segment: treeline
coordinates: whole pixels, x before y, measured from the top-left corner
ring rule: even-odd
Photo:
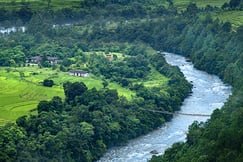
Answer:
[[[28,23],[31,19],[31,17],[37,14],[41,11],[50,12],[52,16],[52,21],[55,23],[61,23],[72,22],[85,19],[91,22],[98,19],[106,17],[108,19],[114,19],[119,18],[123,19],[138,18],[142,18],[149,15],[153,17],[160,16],[160,15],[175,12],[173,8],[168,9],[168,4],[171,4],[171,1],[164,0],[162,1],[132,0],[94,0],[88,0],[69,2],[64,2],[63,4],[59,4],[54,1],[49,0],[45,2],[30,2],[26,1],[16,2],[1,2],[0,13],[0,26],[3,27],[20,26]]]
[[[42,2],[34,1],[24,1],[18,2],[14,1],[4,2],[0,2],[0,26],[5,27],[20,26],[25,25],[31,20],[32,16],[37,15],[41,11],[47,11],[51,13],[53,23],[58,24],[62,24],[68,22],[74,22],[81,21],[85,20],[91,22],[100,19],[106,18],[111,20],[117,19],[126,20],[134,18],[143,18],[147,17],[152,18],[159,17],[163,15],[177,14],[177,10],[174,5],[173,0],[155,0],[151,1],[145,0],[85,0],[68,2],[64,1],[63,4],[51,0],[41,1]],[[200,9],[204,11],[222,10],[242,10],[243,4],[241,0],[231,0],[227,3],[225,3],[219,8],[212,6],[208,5],[204,8]]]

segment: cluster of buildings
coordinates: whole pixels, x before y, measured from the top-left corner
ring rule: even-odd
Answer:
[[[49,62],[47,63],[53,64],[57,64],[59,61],[58,57],[54,57],[39,55],[40,56],[35,56],[31,57],[25,61],[27,62],[25,63],[32,64],[39,64],[41,63],[43,59],[47,59],[45,60]],[[82,70],[70,70],[69,73],[69,75],[80,77],[89,77],[90,75],[88,71]],[[114,60],[113,59],[113,55],[111,53],[107,53],[106,55],[105,53],[106,58],[110,61]]]
[[[44,56],[40,55],[41,56],[35,56],[29,58],[29,60],[28,58],[26,62],[29,63],[40,64],[41,62],[44,58]],[[51,64],[57,64],[59,60],[57,59],[59,58],[55,57],[46,56],[47,61]]]
[[[88,71],[82,70],[70,70],[69,73],[69,75],[80,77],[89,77],[90,75]],[[27,62],[25,63],[36,64],[40,64],[44,57],[45,56],[40,55],[42,56],[35,56],[31,57],[25,61]],[[57,57],[54,57],[46,56],[46,61],[47,61],[51,64],[57,64],[59,60]]]

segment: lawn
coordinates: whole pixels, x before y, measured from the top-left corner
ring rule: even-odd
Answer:
[[[82,78],[68,75],[68,72],[62,72],[45,68],[40,69],[37,67],[23,67],[19,68],[1,68],[0,71],[0,126],[8,122],[14,122],[16,118],[17,118],[23,115],[28,115],[31,110],[35,109],[40,100],[50,100],[54,96],[59,96],[64,98],[64,94],[62,84],[67,81],[75,82],[76,81],[81,81],[85,83],[89,89],[94,87],[98,89],[103,88],[102,81],[101,79],[94,76],[87,78]],[[122,88],[119,84],[110,82],[108,88],[113,89],[117,89],[120,96],[125,96],[130,100],[135,93],[126,88]],[[54,80],[55,85],[51,88],[42,86],[41,82],[46,78]],[[21,75],[22,72],[22,77],[20,77]]]

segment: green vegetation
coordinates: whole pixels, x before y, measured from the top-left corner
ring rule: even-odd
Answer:
[[[241,12],[242,6],[242,1],[236,0],[215,2],[219,7],[204,6],[206,1],[197,5],[190,3],[185,10],[179,12],[171,1],[148,1],[144,0],[134,1],[129,0],[119,1],[95,1],[83,0],[79,7],[73,8],[52,9],[53,1],[45,2],[48,9],[35,13],[26,5],[13,12],[9,9],[0,8],[0,22],[5,26],[26,24],[26,33],[18,32],[0,37],[0,66],[8,67],[1,69],[1,85],[7,85],[0,88],[5,95],[0,94],[1,104],[5,110],[12,112],[20,105],[27,113],[41,97],[45,100],[39,102],[34,113],[20,117],[16,120],[16,124],[7,124],[0,128],[0,161],[45,161],[49,160],[66,161],[95,161],[105,152],[107,148],[125,143],[129,139],[142,135],[160,126],[171,119],[171,115],[154,113],[146,110],[160,110],[172,112],[179,110],[183,100],[190,92],[191,86],[184,78],[178,67],[169,66],[165,61],[162,55],[154,51],[165,51],[178,53],[191,58],[197,68],[215,74],[234,87],[232,95],[222,110],[216,110],[212,115],[212,119],[204,123],[195,123],[190,126],[186,143],[176,144],[161,157],[157,157],[151,160],[162,161],[242,161],[242,100],[243,43],[243,24],[233,24],[227,21],[226,14],[218,19],[215,13],[228,12],[232,13]],[[37,55],[57,57],[61,60],[58,65],[53,65],[45,60],[40,63],[39,67],[21,67],[26,59]],[[67,72],[72,69],[88,70],[93,76],[89,78],[81,78],[69,76]],[[53,28],[53,24],[67,21],[76,21],[77,23],[70,26],[61,26]],[[44,79],[51,79],[56,84],[52,87],[45,87],[40,84]],[[112,61],[106,58],[104,53],[117,54]],[[3,117],[2,123],[17,117],[13,115],[7,119]],[[17,100],[11,108],[12,99]],[[26,95],[33,100],[24,100]],[[31,89],[39,91],[35,94]],[[180,1],[182,6],[185,1]],[[221,8],[221,3],[225,3]]]
[[[82,81],[87,85],[89,89],[94,88],[94,87],[98,89],[102,88],[102,80],[98,78],[94,77],[83,78],[70,76],[67,72],[54,71],[50,69],[44,68],[41,69],[36,66],[34,67],[6,68],[1,68],[0,72],[1,74],[0,83],[1,87],[0,92],[0,121],[1,121],[0,125],[4,125],[8,122],[13,122],[19,117],[23,115],[29,115],[31,110],[35,109],[38,103],[42,100],[50,100],[54,96],[59,96],[63,98],[64,94],[62,84],[67,81],[75,82],[76,81]],[[130,100],[135,93],[126,88],[122,88],[118,83],[110,82],[108,87],[111,89],[117,89],[119,96],[124,96]],[[42,86],[42,83],[45,78],[48,78],[53,80],[55,84],[52,88]],[[19,77],[21,72],[22,72],[23,77]]]
[[[225,3],[227,3],[231,0],[173,0],[174,4],[174,6],[178,8],[180,10],[185,10],[190,3],[195,3],[198,7],[203,8],[204,8],[208,5],[212,6],[213,7],[219,7],[219,8]]]
[[[173,36],[176,41],[172,41],[167,51],[175,51],[191,58],[197,68],[216,74],[226,82],[231,84],[233,87],[233,94],[221,110],[215,110],[211,117],[211,119],[204,123],[195,122],[189,127],[189,131],[187,135],[187,139],[185,143],[177,143],[167,150],[163,156],[155,157],[150,162],[162,162],[173,161],[177,162],[186,161],[202,161],[206,162],[213,161],[243,161],[242,142],[243,137],[241,124],[243,119],[242,117],[243,103],[241,99],[243,96],[243,79],[242,81],[243,63],[242,58],[243,46],[242,42],[243,28],[242,23],[238,24],[232,28],[231,23],[225,22],[221,24],[218,20],[213,19],[209,15],[200,20],[195,20],[201,14],[196,14],[192,22],[191,19],[189,24],[185,26],[184,30],[180,33]],[[225,19],[226,15],[222,14],[222,18]],[[174,47],[172,42],[176,44]]]
[[[49,7],[55,10],[59,10],[65,8],[78,7],[80,4],[80,0],[65,0],[61,1],[57,0],[24,0],[26,1],[18,0],[13,0],[15,1],[9,0],[0,0],[1,7],[3,7],[7,9],[14,10],[18,9],[26,5],[32,9],[32,10],[36,11]]]
[[[115,34],[120,22],[114,22],[114,26],[98,24],[99,20],[93,22],[88,19],[73,27],[65,26],[51,29],[52,19],[45,12],[32,16],[25,33],[17,32],[0,38],[0,65],[9,67],[9,73],[3,69],[5,77],[13,78],[20,81],[33,84],[37,87],[62,90],[63,85],[65,96],[49,98],[39,102],[36,108],[37,112],[24,116],[19,117],[16,121],[17,127],[13,124],[8,124],[0,128],[0,139],[4,139],[0,142],[1,161],[24,161],[37,159],[41,161],[45,160],[74,161],[95,161],[105,152],[107,148],[125,143],[129,139],[142,135],[160,126],[171,119],[173,115],[152,113],[146,109],[164,110],[172,112],[178,110],[183,100],[190,92],[191,86],[185,79],[179,69],[168,65],[162,56],[157,54],[154,48],[145,42],[132,40],[125,34],[127,42],[121,35],[125,28]],[[57,66],[46,61],[41,60],[39,66],[34,67],[30,66],[22,67],[26,59],[41,54],[45,59],[49,56],[57,57],[61,60]],[[69,76],[67,72],[72,69],[87,70],[93,75],[89,78],[81,78]],[[46,79],[52,80],[55,84],[52,88],[38,84]],[[113,54],[113,60],[109,60],[103,53]],[[6,135],[15,131],[14,137]],[[127,24],[134,29],[134,23]],[[136,16],[141,16],[139,11]],[[6,144],[11,142],[11,146]],[[20,146],[25,143],[25,147]]]
[[[212,15],[214,19],[218,19],[217,18],[222,21],[225,22],[229,22],[231,23],[233,28],[235,29],[243,24],[243,11],[238,11],[232,10],[234,11],[225,11],[213,12]]]

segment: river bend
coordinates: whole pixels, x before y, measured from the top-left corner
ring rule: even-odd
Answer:
[[[206,121],[209,117],[192,116],[178,115],[174,115],[172,120],[162,127],[148,134],[135,139],[131,140],[124,146],[111,148],[107,152],[98,162],[146,162],[152,157],[151,150],[157,150],[159,154],[163,154],[166,148],[170,147],[175,142],[185,141],[187,130],[188,132],[188,127],[194,120],[201,121]],[[185,58],[181,56],[169,53],[164,53],[164,56],[167,62],[172,65],[178,66],[185,76],[188,81],[192,82],[193,86],[192,95],[185,99],[181,108],[181,113],[194,114],[211,114],[215,108],[221,108],[231,93],[231,87],[224,84],[217,76],[208,74],[205,72],[198,70],[194,68],[192,62],[187,62]]]

